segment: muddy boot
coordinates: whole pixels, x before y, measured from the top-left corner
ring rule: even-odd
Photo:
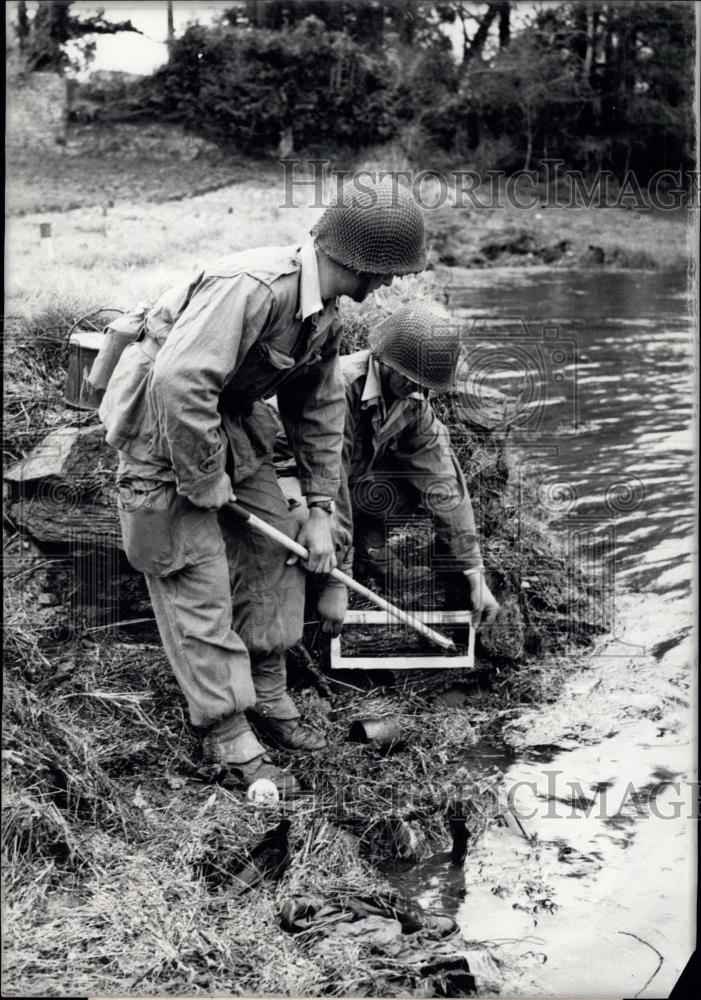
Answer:
[[[290,718],[292,711],[297,712],[296,708],[287,695],[284,704],[265,704],[257,703],[252,711],[256,728],[273,747],[293,752],[314,752],[327,748],[327,742],[323,735],[302,724],[297,714]],[[288,702],[292,707],[289,711],[286,707]]]
[[[290,798],[299,793],[299,784],[294,776],[275,766],[265,754],[265,749],[258,741],[243,713],[239,713],[216,725],[206,736],[203,745],[203,752],[208,761],[218,767],[218,780],[226,787],[247,788],[259,779],[267,779],[275,785],[281,798]]]

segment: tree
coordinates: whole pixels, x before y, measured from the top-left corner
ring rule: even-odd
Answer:
[[[17,21],[16,30],[20,51],[23,52],[26,48],[28,39],[30,32],[30,26],[27,9],[26,0],[19,0],[17,10]]]
[[[507,47],[510,41],[511,28],[510,23],[511,5],[509,0],[503,0],[499,5],[499,45],[501,49]]]
[[[173,49],[175,36],[174,27],[174,17],[172,0],[167,0],[167,44],[169,56],[171,56]]]
[[[114,34],[125,31],[140,33],[130,21],[114,22],[106,20],[102,11],[87,17],[76,16],[71,13],[72,0],[39,0],[34,16],[30,23],[27,13],[26,4],[19,4],[16,29],[25,68],[29,71],[46,71],[63,72],[72,62],[66,51],[67,42],[88,37],[97,34]],[[95,44],[88,41],[83,45],[83,57],[90,58]]]
[[[309,16],[287,31],[233,26],[229,23],[208,27],[192,25],[175,42],[172,57],[162,69],[139,85],[139,99],[142,110],[180,123],[222,142],[234,142],[242,149],[263,155],[277,148],[282,134],[293,148],[306,149],[315,146],[357,147],[391,137],[396,126],[392,105],[393,70],[383,56],[357,44],[348,34],[328,30],[320,19]]]
[[[481,56],[494,22],[498,24],[499,47],[504,48],[508,46],[511,34],[511,0],[499,0],[488,2],[484,11],[475,10],[475,4],[457,0],[451,4],[446,3],[438,5],[443,11],[443,19],[452,21],[456,19],[460,21],[463,39],[461,66],[463,73],[473,59]],[[472,21],[476,26],[472,34],[467,28]]]
[[[580,97],[580,84],[577,77],[577,67],[572,53],[559,48],[552,48],[537,30],[523,31],[507,47],[501,49],[488,67],[483,64],[469,71],[463,86],[471,101],[481,107],[483,117],[496,129],[498,120],[503,131],[521,137],[523,145],[523,171],[531,168],[537,137],[545,149],[562,113],[562,107],[568,107],[568,118],[576,111]]]
[[[692,122],[694,11],[690,4],[634,0],[607,2],[578,1],[545,7],[536,17],[533,27],[552,49],[568,49],[578,62],[581,104],[574,121],[566,124],[569,153],[576,159],[578,146],[589,156],[598,149],[596,167],[606,166],[622,177],[631,168],[645,177],[663,168],[691,168],[693,135]]]

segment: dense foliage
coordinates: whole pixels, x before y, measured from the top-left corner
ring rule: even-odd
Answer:
[[[180,37],[170,39],[168,64],[133,88],[127,98],[104,99],[104,116],[165,118],[252,153],[267,154],[276,150],[332,153],[395,140],[413,160],[436,167],[442,159],[480,171],[534,169],[545,159],[561,159],[565,167],[584,171],[609,170],[620,179],[632,168],[642,184],[657,170],[693,169],[693,71],[694,5],[638,0],[603,2],[580,0],[543,5],[508,2],[411,2],[407,0],[238,0],[213,25],[190,25]],[[44,35],[52,17],[58,46],[83,26],[67,12],[71,3],[39,4],[32,23],[24,12],[17,32],[26,42]]]
[[[491,137],[517,137],[506,168],[534,167],[533,158],[556,157],[581,170],[610,169],[620,178],[630,167],[644,180],[656,170],[693,168],[693,130],[692,121],[694,13],[691,5],[660,2],[585,3],[577,2],[548,6],[489,61],[469,64],[460,86],[460,95]]]
[[[391,80],[386,62],[354,41],[347,33],[328,31],[320,20],[311,15],[286,32],[264,28],[243,30],[229,25],[213,28],[192,25],[174,45],[170,62],[143,86],[144,100],[166,117],[177,119],[225,142],[230,141],[248,151],[266,151],[277,146],[281,133],[291,128],[294,146],[304,148],[315,142],[355,147],[390,136],[395,125],[389,108]]]

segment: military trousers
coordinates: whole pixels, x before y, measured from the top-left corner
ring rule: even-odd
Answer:
[[[175,483],[129,476],[129,458],[122,453],[119,483],[119,513],[126,555],[133,567],[144,573],[163,646],[188,705],[190,718],[195,726],[211,726],[258,704],[269,705],[276,718],[295,719],[300,714],[286,691],[286,651],[302,637],[304,606],[304,572],[298,565],[286,566],[288,553],[225,510],[216,512],[197,507],[176,493]],[[298,525],[279,486],[270,455],[264,458],[254,473],[234,486],[239,504],[287,534],[295,535]]]

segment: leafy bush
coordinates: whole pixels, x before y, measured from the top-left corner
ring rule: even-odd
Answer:
[[[395,128],[390,95],[393,72],[383,56],[363,49],[346,34],[327,30],[319,19],[311,15],[288,32],[226,26],[213,28],[192,25],[176,43],[169,64],[140,86],[147,107],[224,142],[231,141],[244,150],[263,152],[275,149],[283,131],[291,130],[296,149],[325,141],[354,149],[391,136]]]

